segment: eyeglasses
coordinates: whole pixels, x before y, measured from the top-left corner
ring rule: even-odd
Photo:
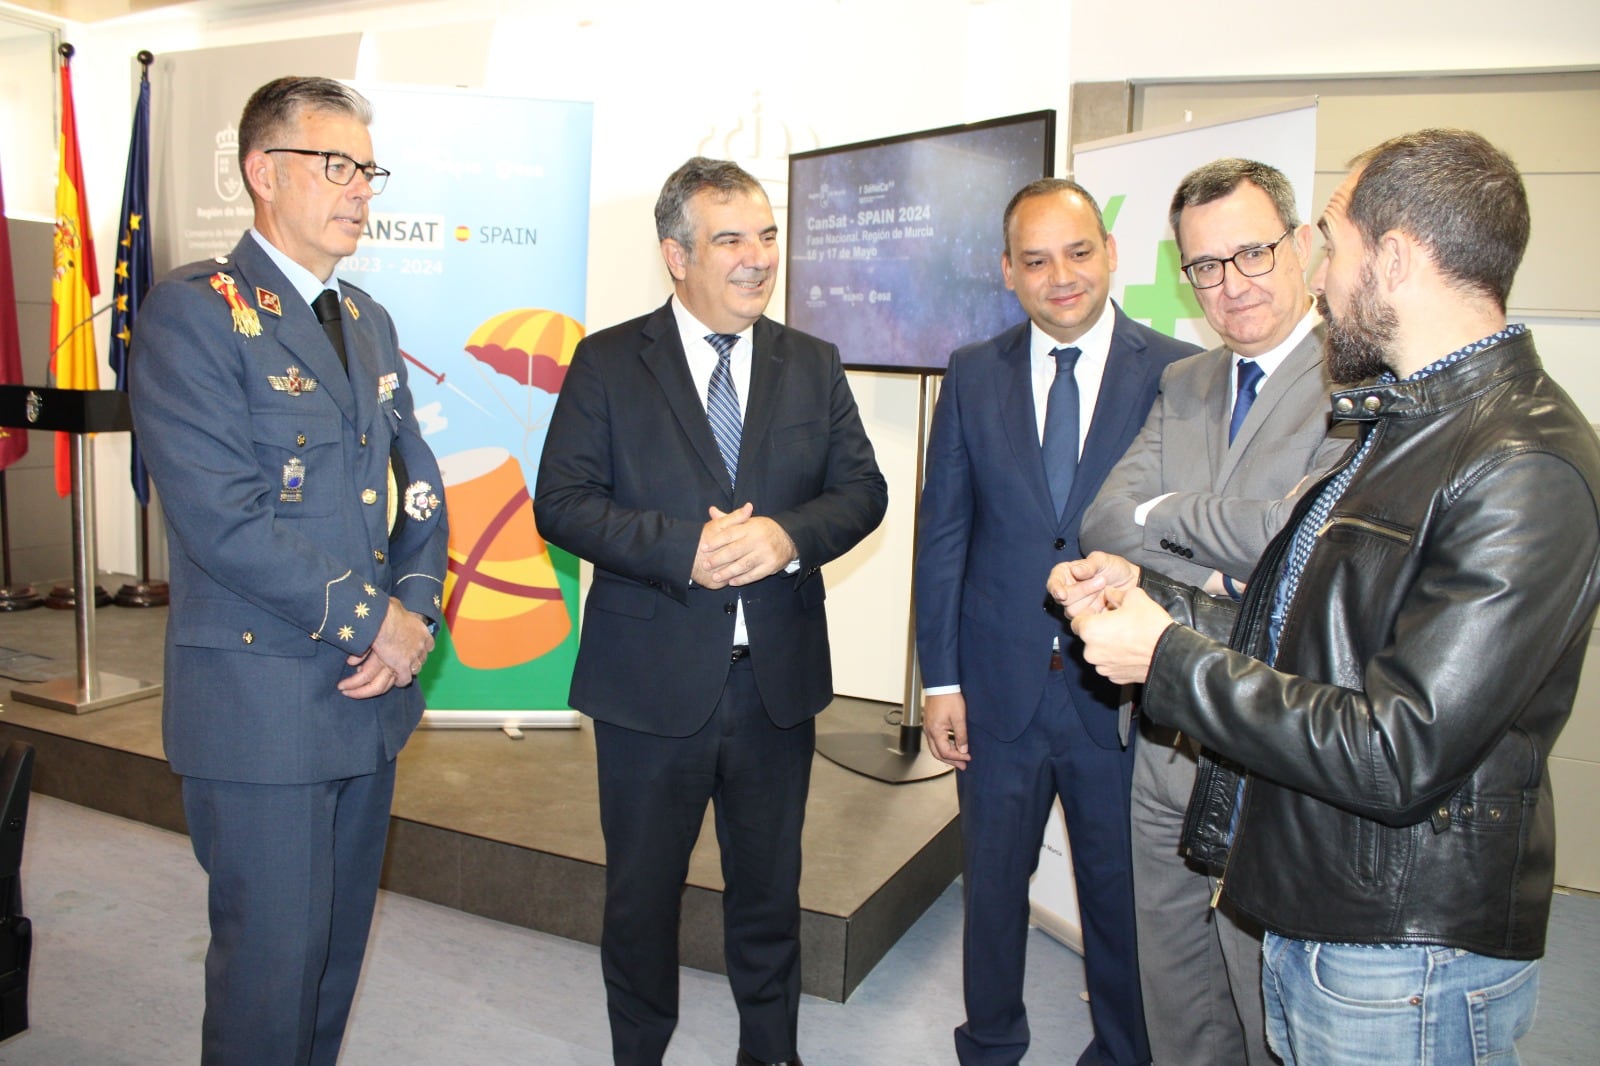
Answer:
[[[325,175],[330,182],[343,186],[350,184],[358,172],[365,177],[374,195],[381,194],[391,172],[371,162],[363,164],[340,152],[283,147],[263,150],[267,153],[281,152],[307,156],[323,157],[325,165]]]
[[[1257,277],[1271,272],[1275,265],[1275,249],[1292,233],[1292,229],[1286,229],[1279,238],[1269,243],[1248,247],[1227,258],[1203,258],[1184,265],[1182,269],[1193,287],[1198,290],[1208,289],[1221,285],[1225,278],[1225,266],[1231,263],[1242,277]]]

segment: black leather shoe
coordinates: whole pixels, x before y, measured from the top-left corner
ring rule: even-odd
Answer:
[[[770,1063],[753,1056],[741,1048],[738,1052],[735,1066],[803,1066],[802,1060],[797,1058]]]

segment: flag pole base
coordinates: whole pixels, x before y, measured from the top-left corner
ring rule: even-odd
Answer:
[[[0,586],[0,611],[9,612],[32,609],[43,606],[44,600],[30,584]]]
[[[140,608],[167,606],[169,602],[169,587],[166,581],[150,581],[133,583],[122,585],[112,600],[117,606]]]
[[[77,596],[75,587],[71,585],[56,585],[44,599],[44,606],[60,610],[73,610],[77,604]],[[93,598],[95,607],[103,607],[112,603],[112,597],[102,586],[95,584],[93,591]]]

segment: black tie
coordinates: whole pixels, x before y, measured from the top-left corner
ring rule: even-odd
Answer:
[[[312,302],[312,307],[338,357],[348,373],[348,365],[342,330],[340,303],[337,293],[331,289],[324,289]]]

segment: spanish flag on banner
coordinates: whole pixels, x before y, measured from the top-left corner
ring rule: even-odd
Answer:
[[[55,220],[51,328],[51,370],[58,388],[98,389],[98,361],[93,331],[91,299],[99,294],[97,269],[85,196],[70,75],[70,54],[64,46],[60,71],[62,118]],[[57,492],[63,497],[71,493],[70,435],[62,433],[57,434],[55,464]]]

